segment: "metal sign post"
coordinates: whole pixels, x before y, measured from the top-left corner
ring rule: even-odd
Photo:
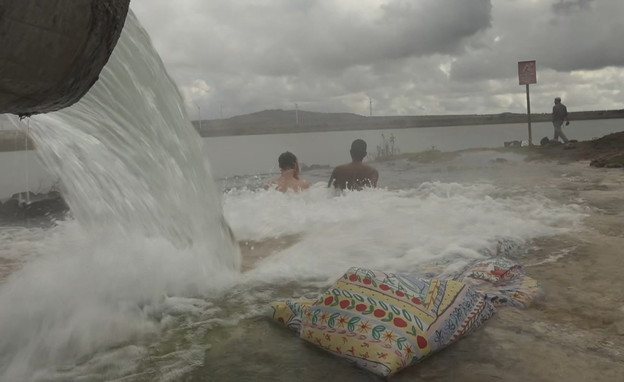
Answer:
[[[532,139],[531,118],[530,105],[529,84],[533,84],[537,83],[536,78],[536,61],[535,60],[531,61],[524,61],[518,62],[518,67],[519,85],[526,85],[527,109],[528,133],[528,137],[529,145],[532,146]]]

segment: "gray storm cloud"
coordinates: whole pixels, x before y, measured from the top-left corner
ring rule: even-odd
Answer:
[[[463,41],[481,30],[489,28],[491,5],[489,0],[436,0],[410,1],[400,0],[390,1],[371,11],[372,16],[365,18],[347,9],[335,9],[335,2],[318,0],[303,2],[265,2],[261,5],[251,2],[232,1],[223,6],[205,5],[206,22],[201,34],[194,34],[187,46],[204,47],[204,54],[198,54],[198,58],[222,71],[251,71],[267,76],[296,75],[304,73],[316,73],[333,75],[352,66],[363,65],[373,65],[378,62],[439,53],[452,53],[461,50]]]
[[[367,114],[370,96],[378,114],[427,114],[522,111],[523,93],[517,85],[517,61],[535,59],[538,63],[538,80],[548,100],[555,91],[586,101],[588,92],[594,92],[601,108],[615,108],[624,103],[624,95],[614,94],[612,98],[601,96],[604,77],[619,73],[624,65],[624,50],[620,48],[619,36],[624,35],[624,24],[619,20],[624,12],[624,2],[620,0],[554,0],[548,1],[486,0],[267,0],[263,2],[248,0],[213,1],[189,0],[133,0],[132,7],[150,34],[168,69],[187,98],[200,106],[205,119],[277,108],[292,109],[296,102],[304,110],[332,112],[342,111]],[[597,107],[596,102],[577,107]]]
[[[617,0],[605,0],[599,4],[590,0],[557,2],[537,13],[534,6],[528,3],[523,7],[516,3],[514,14],[505,8],[511,2],[501,2],[494,10],[494,17],[505,25],[504,29],[499,27],[489,30],[484,37],[494,41],[494,36],[503,30],[502,39],[495,43],[484,43],[482,48],[468,51],[456,61],[452,68],[451,75],[455,81],[476,81],[497,78],[508,78],[516,73],[512,62],[532,59],[537,60],[539,68],[560,71],[588,70],[599,69],[611,66],[624,66],[624,52],[618,39],[613,36],[624,36],[624,24],[617,19],[607,17],[612,12],[624,12],[623,4]]]

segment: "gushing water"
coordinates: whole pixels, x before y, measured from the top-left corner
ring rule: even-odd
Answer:
[[[208,164],[203,157],[198,137],[186,116],[181,98],[174,84],[167,74],[145,31],[141,29],[134,15],[129,15],[125,30],[109,62],[102,72],[99,81],[77,105],[63,111],[34,118],[31,123],[38,150],[44,161],[62,180],[74,217],[84,225],[100,228],[103,222],[115,222],[124,230],[135,230],[139,227],[147,236],[163,236],[180,246],[202,246],[225,266],[236,267],[238,259],[232,255],[230,241],[212,237],[205,233],[218,231],[227,236],[221,221],[220,196],[213,183]]]
[[[62,111],[34,117],[30,120],[30,127],[40,158],[60,180],[73,217],[47,233],[45,238],[30,247],[33,258],[0,289],[0,333],[0,374],[3,380],[29,380],[35,378],[39,369],[68,362],[107,346],[118,344],[144,334],[157,332],[158,327],[147,319],[155,306],[170,296],[201,296],[221,289],[236,277],[240,263],[240,255],[222,215],[220,195],[213,183],[209,167],[202,154],[199,137],[186,117],[181,96],[165,70],[146,33],[130,12],[120,39],[99,80],[80,102]]]

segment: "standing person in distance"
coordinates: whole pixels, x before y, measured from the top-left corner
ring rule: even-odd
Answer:
[[[567,108],[564,104],[561,103],[561,98],[557,96],[554,100],[554,105],[552,111],[552,121],[554,128],[554,136],[553,140],[557,141],[560,136],[565,144],[568,140],[562,129],[564,121],[565,121],[566,126],[569,125],[568,113]]]
[[[352,142],[350,153],[353,162],[338,166],[333,170],[328,183],[328,187],[334,186],[337,189],[343,190],[347,189],[352,190],[361,190],[365,187],[376,187],[379,176],[378,171],[373,167],[363,163],[363,159],[367,154],[367,145],[365,141],[361,139],[357,139]]]

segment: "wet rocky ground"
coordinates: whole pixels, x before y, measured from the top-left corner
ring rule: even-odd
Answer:
[[[596,167],[619,168],[624,167],[624,132],[619,132],[604,136],[595,140],[575,142],[564,144],[551,141],[543,145],[519,149],[529,153],[531,159],[536,160],[555,160],[559,162],[584,161],[589,161],[590,166]]]
[[[428,381],[589,381],[620,381],[624,372],[624,288],[622,253],[624,246],[624,172],[619,169],[592,169],[588,161],[556,165],[562,176],[549,180],[554,187],[550,197],[558,193],[560,201],[576,201],[588,208],[589,214],[584,223],[584,228],[574,234],[536,240],[523,263],[528,274],[540,282],[541,293],[532,306],[526,309],[500,309],[496,316],[481,330],[467,337],[430,359],[396,377],[397,381],[419,380]]]

